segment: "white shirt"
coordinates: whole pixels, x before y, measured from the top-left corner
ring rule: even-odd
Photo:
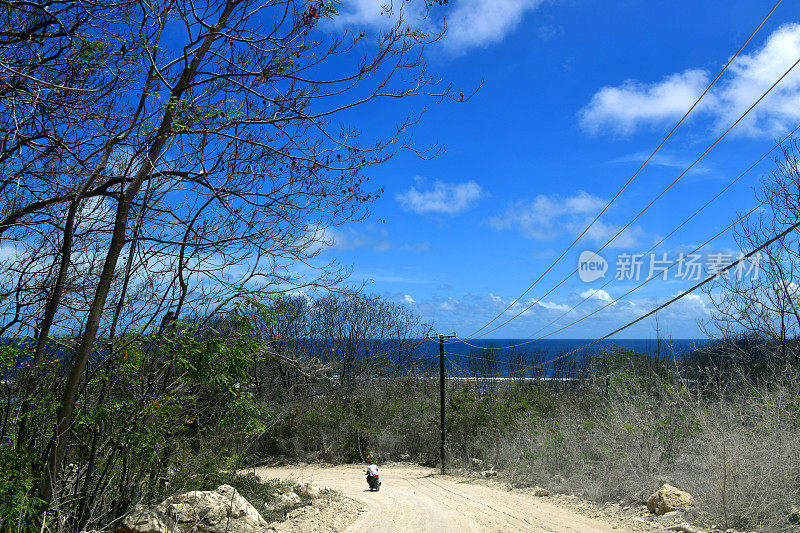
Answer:
[[[376,464],[371,464],[367,466],[367,471],[368,475],[373,476],[377,476],[378,474],[378,468]]]

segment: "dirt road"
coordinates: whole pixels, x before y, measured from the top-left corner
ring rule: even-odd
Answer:
[[[362,467],[355,465],[324,467],[317,465],[276,468],[260,468],[255,471],[264,478],[291,478],[299,482],[312,481],[322,487],[334,489],[361,502],[367,510],[348,528],[347,532],[455,532],[480,531],[582,532],[596,531],[609,532],[633,531],[638,529],[621,522],[591,518],[578,514],[548,500],[528,493],[504,490],[481,483],[464,482],[461,478],[436,475],[433,469],[403,464],[382,467],[380,473],[383,485],[380,492],[368,492]]]

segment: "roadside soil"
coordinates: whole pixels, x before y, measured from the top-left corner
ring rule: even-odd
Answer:
[[[433,469],[405,463],[382,465],[380,472],[382,484],[380,492],[370,492],[367,487],[363,467],[358,465],[327,466],[318,464],[254,469],[255,473],[264,478],[294,479],[298,482],[308,482],[340,492],[345,498],[297,510],[283,525],[274,525],[277,531],[345,531],[355,533],[424,531],[437,532],[490,532],[513,531],[548,532],[605,532],[664,531],[666,524],[654,522],[642,511],[613,513],[569,496],[535,496],[531,490],[511,490],[495,482],[440,475]]]
[[[339,532],[346,531],[349,526],[358,519],[361,513],[367,512],[365,508],[359,501],[330,492],[314,499],[311,505],[300,507],[289,512],[285,520],[271,524],[269,530],[279,533],[307,532],[316,533]]]

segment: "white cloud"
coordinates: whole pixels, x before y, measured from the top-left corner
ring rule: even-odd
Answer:
[[[470,208],[485,194],[482,189],[474,180],[461,183],[447,183],[436,180],[432,188],[425,190],[419,190],[412,185],[407,192],[395,195],[403,209],[417,213],[434,213],[457,214]],[[417,177],[418,185],[422,180]]]
[[[314,301],[313,297],[306,291],[301,289],[295,289],[287,291],[288,295],[304,299],[306,303],[306,305],[311,306],[313,305]]]
[[[565,312],[571,310],[569,305],[547,300],[537,300],[537,298],[530,298],[519,300],[510,297],[506,299],[491,293],[484,300],[497,312],[501,312],[507,309],[508,319],[518,314],[525,317],[533,315],[542,310],[546,312],[554,311]]]
[[[489,219],[489,225],[497,230],[516,229],[526,237],[537,240],[551,239],[565,233],[580,234],[608,202],[603,199],[582,191],[578,191],[575,195],[566,198],[556,195],[549,196],[539,195],[532,201],[520,201],[512,203],[502,215]],[[600,219],[590,227],[584,238],[600,245],[604,244],[621,230],[621,226],[610,224]],[[637,225],[624,230],[608,247],[624,248],[634,246],[643,232]]]
[[[470,48],[499,42],[518,25],[524,14],[528,11],[537,8],[544,0],[459,0],[447,17],[447,35],[445,39],[445,45],[452,49],[463,50]]]
[[[390,240],[386,230],[378,226],[368,225],[357,228],[348,226],[332,227],[322,227],[311,223],[307,228],[306,234],[302,237],[302,244],[306,245],[308,253],[321,251],[327,249],[342,251],[354,250],[360,248],[369,248],[377,252],[382,252],[390,250],[396,250],[421,253],[430,251],[430,244],[426,242],[412,244],[407,242],[399,246]]]
[[[448,297],[447,299],[438,303],[438,309],[444,311],[452,311],[456,310],[459,306],[460,302],[452,297]]]
[[[581,298],[586,299],[593,300],[605,303],[610,303],[614,300],[609,293],[604,290],[600,289],[588,289],[578,294]]]
[[[384,251],[392,248],[392,244],[386,237],[387,231],[379,231],[369,234],[350,227],[342,227],[340,228],[328,228],[325,230],[326,234],[330,239],[331,247],[336,250],[351,250],[364,247],[369,247],[376,251]]]
[[[525,13],[538,7],[544,0],[459,0],[450,6],[434,8],[428,11],[421,1],[409,2],[401,0],[347,0],[340,9],[340,16],[334,21],[334,25],[361,26],[384,28],[401,20],[412,28],[434,34],[441,34],[446,27],[446,36],[443,42],[445,47],[452,52],[461,53],[471,48],[484,46],[501,41],[505,36],[516,28]],[[446,19],[446,23],[442,24],[442,18]]]
[[[548,311],[558,311],[564,313],[568,312],[572,310],[571,306],[564,304],[560,304],[556,302],[548,301],[540,301],[535,304]],[[530,305],[530,302],[527,304]]]
[[[661,150],[651,158],[649,164],[652,166],[660,166],[662,167],[683,170],[687,168],[692,164],[693,160],[671,152]],[[640,164],[647,160],[651,153],[649,152],[641,151],[623,155],[608,162],[611,163],[635,163]],[[690,174],[705,174],[711,171],[708,166],[699,163],[692,167]]]
[[[421,253],[430,252],[431,248],[430,243],[426,242],[414,243],[416,244],[405,243],[401,245],[398,249],[402,251],[407,251]]]
[[[403,298],[403,302],[407,304],[412,304],[416,303],[414,299],[409,295],[408,294],[404,294]]]
[[[406,2],[402,0],[346,0],[340,8],[340,15],[334,18],[333,23],[337,25],[384,27],[393,24],[402,19],[412,22],[423,20],[425,13],[418,2]]]
[[[116,212],[104,197],[96,196],[87,199],[82,203],[77,215],[77,223],[79,230],[90,231],[111,231],[114,223]]]
[[[579,191],[573,196],[564,198],[557,195],[549,196],[539,195],[532,201],[520,201],[512,203],[503,215],[489,219],[489,225],[496,229],[504,229],[515,228],[528,238],[537,239],[545,239],[552,238],[563,232],[563,226],[560,222],[564,218],[581,218],[594,215],[602,209],[606,201],[583,191]]]
[[[0,263],[2,263],[16,259],[17,259],[20,254],[18,247],[14,243],[10,244],[3,243],[5,244],[0,245]]]
[[[489,335],[494,338],[511,338],[518,337],[533,338],[555,332],[554,338],[573,338],[599,336],[639,317],[653,309],[667,298],[656,300],[651,296],[643,296],[636,298],[623,298],[599,312],[597,310],[613,301],[613,297],[606,291],[589,288],[583,291],[560,295],[553,295],[553,300],[537,302],[535,298],[526,299],[515,303],[503,317],[510,318],[518,314],[518,318]],[[473,331],[495,316],[514,301],[513,297],[491,294],[464,294],[457,298],[449,296],[437,295],[419,301],[415,304],[422,314],[437,322],[451,324],[458,331]],[[709,309],[706,295],[690,295],[657,314],[663,319],[662,326],[680,331],[679,337],[698,336],[697,321],[708,318]],[[647,321],[625,332],[627,337],[642,337],[651,335],[651,322]]]
[[[596,134],[605,128],[620,133],[630,133],[640,126],[647,124],[659,124],[681,117],[707,86],[709,80],[707,72],[700,70],[688,70],[679,74],[673,74],[658,82],[650,84],[644,84],[630,79],[617,87],[603,87],[593,96],[590,102],[579,114],[581,126],[591,134]]]
[[[729,82],[723,85],[719,93],[719,105],[716,110],[719,116],[718,128],[733,122],[775,82],[800,56],[800,24],[787,24],[772,33],[763,47],[751,54],[739,56],[730,68],[732,76]],[[800,118],[800,67],[796,67],[753,111],[742,124],[740,132],[751,136],[762,135],[773,135],[783,133]]]
[[[639,226],[634,225],[622,230],[622,226],[613,224],[607,224],[601,218],[591,226],[583,237],[594,243],[602,245],[613,239],[607,248],[630,248],[636,246],[644,232]],[[577,233],[591,222],[587,220],[577,224],[570,224],[568,228]]]
[[[630,133],[640,127],[658,125],[676,120],[686,112],[712,79],[712,73],[705,70],[690,69],[680,73],[672,74],[659,81],[651,83],[629,80],[616,87],[602,87],[592,98],[588,105],[579,112],[579,122],[587,133],[595,134],[603,130],[625,133]],[[725,130],[772,85],[800,56],[800,24],[785,24],[772,33],[761,48],[749,54],[742,54],[732,63],[727,72],[703,100],[695,113],[710,119],[712,128],[717,131]],[[773,136],[783,133],[800,118],[800,69],[794,69],[751,113],[737,128],[737,134],[753,136]]]
[[[711,311],[708,305],[708,296],[692,293],[685,296],[664,310],[659,312],[658,315],[671,320],[685,320],[692,317],[696,320],[701,320],[707,318]],[[658,302],[659,304],[664,302]]]

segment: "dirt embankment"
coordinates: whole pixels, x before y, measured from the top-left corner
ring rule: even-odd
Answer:
[[[274,468],[259,468],[254,471],[264,478],[289,478],[302,482],[310,481],[339,492],[347,498],[295,511],[288,521],[276,527],[277,531],[292,531],[405,532],[409,531],[454,532],[478,531],[584,532],[663,531],[666,524],[653,523],[642,513],[612,513],[566,496],[541,497],[524,490],[508,490],[496,483],[436,475],[433,469],[408,464],[384,465],[380,472],[383,485],[380,492],[371,492],[367,489],[362,467],[356,465],[334,466],[310,465]]]

